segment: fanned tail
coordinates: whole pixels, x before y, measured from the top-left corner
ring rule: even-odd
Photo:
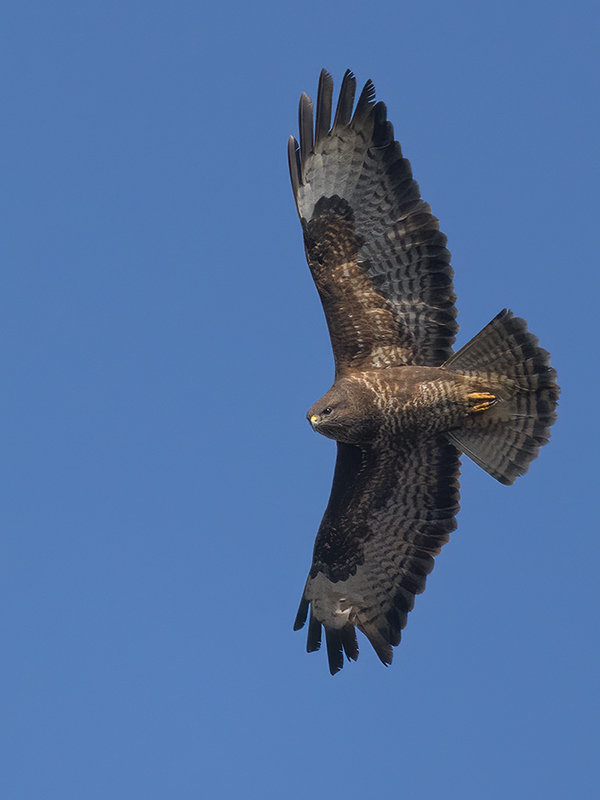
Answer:
[[[468,425],[448,435],[457,447],[502,484],[512,484],[518,476],[524,474],[550,436],[550,429],[556,418],[556,407],[560,390],[556,381],[556,371],[549,365],[549,353],[539,346],[537,338],[528,330],[526,322],[505,309],[469,342],[443,365],[447,369],[465,376],[476,378],[489,389],[497,402],[483,414],[476,414]]]

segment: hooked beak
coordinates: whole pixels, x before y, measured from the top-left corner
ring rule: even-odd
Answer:
[[[311,425],[314,429],[317,424],[319,419],[317,415],[313,415],[309,417],[309,421]]]

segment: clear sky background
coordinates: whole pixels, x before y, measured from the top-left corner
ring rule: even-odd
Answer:
[[[599,13],[593,2],[283,2],[22,2],[4,6],[0,27],[2,84],[1,392],[1,577],[2,797],[13,799],[195,798],[592,798],[598,785],[598,402]],[[563,391],[553,438],[527,476],[506,489],[469,462],[463,464],[460,523],[416,605],[391,669],[383,668],[362,636],[360,659],[332,679],[323,653],[305,655],[305,634],[291,631],[333,470],[334,445],[310,432],[303,414],[331,384],[332,362],[323,316],[306,264],[284,156],[288,134],[296,131],[299,92],[314,93],[322,65],[339,81],[349,66],[361,84],[371,76],[453,253],[462,345],[506,305],[525,318],[552,355]]]

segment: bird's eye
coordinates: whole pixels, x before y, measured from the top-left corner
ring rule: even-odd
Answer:
[[[322,414],[323,415],[328,415],[332,412],[332,408],[331,407],[327,407],[323,409]]]

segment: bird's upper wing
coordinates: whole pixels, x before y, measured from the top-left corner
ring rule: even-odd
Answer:
[[[392,659],[392,647],[399,643],[408,612],[413,608],[415,594],[424,591],[426,578],[433,568],[433,560],[456,526],[455,516],[459,508],[459,452],[442,435],[379,445],[368,449],[338,442],[338,454],[330,499],[316,539],[312,565],[294,627],[302,627],[310,610],[307,648],[309,652],[320,648],[322,624],[325,628],[330,669],[333,674],[343,666],[343,650],[352,660],[358,656],[355,626],[366,634],[381,660],[388,665]]]
[[[403,156],[382,102],[375,103],[373,82],[367,81],[352,115],[356,82],[350,70],[344,76],[333,124],[331,120],[333,81],[324,69],[320,75],[315,126],[311,99],[303,93],[299,112],[300,144],[291,136],[288,151],[292,187],[303,228],[307,258],[327,316],[337,373],[349,367],[363,368],[409,364],[439,365],[451,356],[457,326],[450,257],[444,236],[428,204],[422,200],[408,161]]]

